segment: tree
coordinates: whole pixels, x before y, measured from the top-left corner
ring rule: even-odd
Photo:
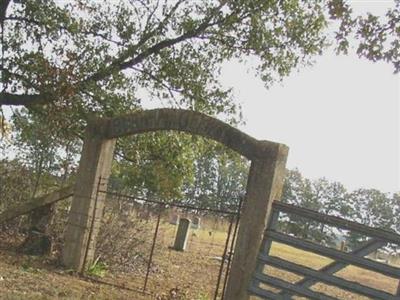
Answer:
[[[257,72],[267,85],[287,75],[294,69],[311,62],[314,56],[320,54],[329,42],[326,28],[333,22],[339,25],[337,36],[338,50],[344,52],[349,48],[349,40],[354,33],[359,41],[359,55],[375,60],[390,61],[398,72],[398,32],[399,2],[387,13],[388,19],[382,21],[371,16],[363,17],[353,16],[350,6],[340,0],[300,1],[296,0],[284,1],[197,0],[153,1],[125,0],[102,2],[91,0],[58,1],[28,0],[19,1],[3,0],[0,6],[2,75],[0,101],[1,106],[26,107],[25,111],[13,110],[31,126],[47,131],[49,140],[64,143],[78,144],[88,115],[113,116],[142,108],[141,98],[157,101],[160,105],[185,108],[223,117],[233,125],[240,120],[240,112],[229,90],[221,87],[218,76],[222,62],[235,58],[258,61]],[[127,154],[134,143],[118,142],[117,152],[124,158],[135,160]]]
[[[214,208],[215,209],[236,211],[238,207],[240,199],[245,195],[249,165],[247,160],[236,153],[225,148],[213,142],[211,147],[205,147],[204,151],[194,160],[194,181],[186,181],[184,189],[184,202],[200,207]]]
[[[391,229],[399,234],[400,234],[400,192],[396,192],[398,193],[393,193],[391,201],[391,205],[393,210],[393,217]],[[392,245],[391,250],[394,250],[398,255],[400,252],[400,245]]]
[[[391,205],[393,209],[393,217],[394,215],[393,223],[391,229],[395,231],[400,234],[400,192],[396,192],[398,193],[393,193],[391,201]]]
[[[198,151],[197,146],[201,144],[198,139],[187,134],[172,132],[157,132],[138,135],[125,139],[118,139],[119,149],[125,149],[125,151],[117,150],[116,157],[114,161],[112,173],[112,179],[110,182],[110,188],[116,189],[122,192],[130,193],[144,197],[154,197],[159,198],[165,201],[170,201],[182,198],[182,187],[184,180],[192,180],[194,175],[194,160]]]
[[[217,192],[218,208],[224,210],[230,209],[232,211],[237,211],[239,203],[241,199],[243,200],[246,193],[247,179],[250,165],[248,161],[236,153],[232,152],[224,153],[218,157],[218,169]]]
[[[25,200],[33,198],[44,194],[49,190],[53,190],[57,187],[65,185],[67,180],[70,179],[74,163],[74,156],[76,156],[79,145],[74,145],[69,141],[62,139],[55,140],[56,136],[47,130],[51,129],[47,127],[42,128],[34,126],[17,111],[13,117],[13,122],[15,130],[13,137],[13,144],[18,150],[16,153],[16,161],[30,172],[28,182],[33,182],[20,194],[25,196]],[[53,217],[54,205],[49,205],[44,207],[34,210],[30,216],[30,224],[28,234],[20,249],[29,254],[44,254],[51,250],[51,239],[49,236],[49,226],[51,225]],[[8,185],[13,182],[7,177],[5,181]],[[13,204],[14,199],[6,199],[12,202],[7,204]],[[48,138],[52,135],[52,139]]]
[[[259,57],[259,73],[267,83],[286,74],[320,52],[325,43],[324,29],[326,24],[321,5],[317,3],[310,5],[295,1],[287,4],[262,1],[147,1],[125,0],[106,2],[87,0],[77,0],[67,3],[60,1],[38,1],[34,0],[14,1],[2,1],[0,16],[2,31],[2,80],[0,106],[26,107],[23,111],[16,109],[19,119],[26,118],[25,123],[47,132],[47,138],[54,143],[79,143],[88,115],[95,114],[108,117],[141,109],[140,96],[159,101],[160,105],[185,108],[223,117],[234,126],[240,119],[238,108],[234,102],[229,89],[222,88],[217,78],[222,62],[234,58]],[[130,149],[137,149],[133,139],[127,138],[117,144],[117,154],[128,161],[137,161]],[[149,135],[157,147],[148,147],[152,152],[143,156],[154,157],[170,146],[167,142],[158,143],[155,135]],[[165,166],[178,166],[179,162],[170,157]],[[143,181],[153,185],[149,190],[154,190],[154,184],[150,179]],[[151,166],[142,161],[141,165]]]
[[[356,221],[363,224],[384,229],[390,229],[393,223],[393,208],[390,199],[388,195],[378,190],[374,189],[358,189],[349,194],[348,199],[353,208],[353,216]]]
[[[337,23],[339,28],[335,39],[339,53],[349,50],[351,36],[356,35],[359,55],[375,61],[382,60],[392,63],[395,71],[399,71],[399,27],[400,3],[395,0],[395,7],[387,12],[387,19],[382,21],[371,15],[364,17],[353,16],[350,6],[341,0],[298,1],[230,0],[156,0],[152,1],[130,0],[109,1],[77,0],[68,2],[53,0],[3,0],[0,5],[1,41],[1,77],[0,106],[12,106],[20,121],[48,133],[47,138],[58,150],[67,144],[74,145],[79,144],[88,116],[93,114],[108,117],[142,109],[141,98],[145,98],[161,105],[191,109],[223,118],[233,125],[240,121],[240,112],[229,89],[224,89],[219,82],[219,72],[223,61],[234,59],[258,61],[257,74],[269,85],[287,75],[294,69],[311,62],[314,56],[320,54],[329,43],[327,28],[330,22]],[[166,190],[153,181],[161,174],[174,174],[174,180],[162,182],[175,187],[190,170],[188,161],[184,156],[193,157],[190,147],[183,147],[177,158],[163,155],[169,161],[158,166],[160,172],[148,172],[149,176],[144,182],[148,191]],[[139,149],[133,145],[135,139],[128,138],[117,143],[117,155],[132,163],[125,163],[124,171],[137,160],[130,149]],[[164,150],[178,151],[176,145],[161,140],[156,147],[150,147],[144,158],[157,156]],[[185,161],[185,171],[180,174],[172,169]],[[152,141],[140,143],[145,147],[158,139],[157,135],[150,136]],[[148,168],[153,164],[140,160],[139,165]],[[28,126],[19,130],[29,130]]]
[[[347,200],[352,208],[351,213],[351,219],[362,224],[369,226],[388,230],[393,229],[396,223],[395,222],[394,208],[388,195],[376,189],[358,189],[348,195]],[[348,239],[350,247],[354,247],[365,240],[365,236],[356,233],[350,232],[348,236]]]
[[[313,181],[314,196],[319,203],[320,208],[319,211],[324,214],[347,218],[350,214],[349,213],[351,210],[347,202],[347,191],[345,187],[339,182],[331,182],[324,178],[320,178]],[[342,231],[336,228],[320,223],[319,226],[320,230],[319,235],[321,240],[323,240],[327,243],[334,244],[337,239],[337,233]]]
[[[143,197],[158,198],[166,202],[178,201],[199,207],[205,207],[224,210],[236,208],[239,200],[245,193],[248,171],[248,161],[235,152],[216,142],[184,133],[167,132],[169,133],[148,133],[132,137],[133,142],[127,141],[134,146],[129,148],[129,152],[122,154],[118,152],[113,166],[112,177],[109,183],[109,187],[118,191]],[[124,154],[128,155],[130,159],[125,159]],[[168,147],[168,151],[164,150]]]
[[[395,193],[392,195],[387,194],[375,189],[359,189],[348,193],[346,189],[340,182],[331,182],[324,178],[312,180],[303,177],[301,173],[296,170],[288,170],[283,189],[282,201],[321,212],[321,213],[340,217],[372,227],[400,232],[399,223],[398,219],[400,206],[399,195]],[[281,229],[302,237],[329,244],[335,244],[338,234],[346,238],[348,246],[353,249],[369,238],[364,235],[351,231],[349,232],[293,215],[283,217],[281,224]],[[388,245],[387,250],[393,250],[396,246]]]
[[[353,211],[347,201],[347,192],[344,186],[338,182],[331,182],[325,178],[319,178],[314,180],[310,180],[304,177],[297,169],[294,170],[288,170],[283,190],[282,201],[310,209],[318,211],[324,214],[332,215],[351,219]],[[283,229],[292,233],[321,242],[329,244],[334,244],[337,238],[338,230],[324,224],[293,215],[288,218],[284,218],[284,222]]]
[[[395,70],[399,71],[399,2],[395,0],[395,7],[387,12],[387,19],[385,23],[370,14],[366,17],[354,17],[350,6],[341,0],[297,1],[262,1],[217,0],[199,1],[146,1],[124,0],[101,3],[93,0],[76,0],[71,2],[26,0],[22,1],[3,0],[0,9],[0,20],[2,27],[2,87],[0,105],[25,106],[30,108],[29,113],[41,115],[43,119],[71,129],[76,128],[88,113],[96,112],[105,116],[140,107],[137,94],[144,89],[154,98],[161,99],[168,105],[180,106],[213,114],[224,112],[232,113],[236,110],[228,91],[221,88],[217,75],[222,61],[234,58],[258,58],[258,74],[267,83],[290,73],[292,69],[309,62],[314,55],[320,54],[328,42],[326,28],[332,20],[340,24],[336,37],[339,51],[346,52],[349,47],[349,38],[354,34],[359,40],[358,55],[374,60],[385,60],[393,63]]]
[[[17,160],[10,160],[2,159],[0,162],[0,196],[1,194],[0,203],[0,210],[3,211],[8,208],[14,204],[24,202],[30,195],[31,188],[33,185],[33,177],[29,169],[20,164]]]
[[[296,169],[294,170],[288,170],[285,180],[282,197],[282,201],[299,206],[318,211],[320,208],[320,204],[317,197],[314,194],[312,181],[303,177],[301,173]],[[284,230],[300,236],[306,238],[319,239],[316,235],[318,231],[318,223],[303,218],[296,215],[289,215],[284,218]]]

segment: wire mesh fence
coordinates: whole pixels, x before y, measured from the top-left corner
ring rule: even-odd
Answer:
[[[116,190],[106,189],[107,180],[100,179],[94,201],[103,201],[104,209],[97,238],[94,262],[89,266],[88,275],[115,286],[151,293],[161,299],[166,295],[174,294],[193,298],[218,299],[222,296],[226,282],[229,266],[233,256],[233,251],[240,213],[240,206],[236,211],[194,206],[180,202],[168,203],[158,199],[150,199],[128,194],[123,194]],[[51,253],[46,257],[53,265],[60,266],[62,262],[62,251],[65,241],[65,231],[70,213],[83,213],[71,211],[72,196],[60,201],[55,201],[52,206],[53,216],[48,232],[52,242]],[[25,214],[0,225],[0,248],[8,250],[18,250],[31,229],[30,214]],[[178,251],[174,246],[178,227],[182,219],[191,220],[184,251]],[[82,201],[94,200],[80,197]]]
[[[103,224],[100,231],[96,251],[96,260],[101,261],[125,284],[158,293],[167,292],[190,294],[185,296],[200,297],[207,297],[207,299],[216,299],[222,296],[230,262],[233,254],[234,241],[238,225],[239,210],[235,211],[226,211],[209,208],[201,208],[180,203],[168,203],[154,199],[149,199],[120,193],[115,190],[111,191],[102,190],[106,197]],[[177,251],[174,246],[178,227],[181,219],[190,219],[190,226],[184,251]]]

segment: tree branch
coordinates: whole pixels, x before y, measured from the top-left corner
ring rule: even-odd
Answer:
[[[180,43],[186,40],[194,38],[205,32],[207,29],[224,22],[226,18],[219,18],[212,23],[212,20],[217,14],[221,7],[225,5],[225,1],[221,1],[220,5],[214,8],[210,14],[194,29],[186,32],[181,35],[174,38],[165,39],[157,43],[150,47],[146,48],[140,53],[136,53],[150,38],[161,31],[169,21],[177,10],[180,5],[186,0],[179,0],[171,9],[160,23],[154,29],[144,34],[137,44],[131,46],[121,53],[119,57],[113,61],[104,69],[96,72],[79,83],[78,90],[83,91],[88,83],[98,81],[106,78],[114,71],[121,71],[132,67],[142,62],[150,56],[159,54],[162,50]],[[23,106],[30,106],[38,104],[43,104],[52,102],[50,98],[39,94],[30,95],[26,94],[21,95],[2,92],[0,95],[0,106],[4,105]],[[13,15],[6,19],[29,22],[35,24],[35,20],[20,18]],[[104,39],[105,37],[92,32],[83,32],[83,34],[93,34]],[[6,7],[3,2],[1,8]]]
[[[151,47],[147,49],[132,59],[118,64],[117,67],[121,70],[123,70],[133,66],[141,62],[146,58],[152,55],[159,53],[162,49],[167,48],[186,40],[194,37],[200,33],[204,30],[209,27],[209,23],[204,23],[199,26],[196,30],[190,31],[178,37],[171,39],[167,39],[158,43]]]
[[[10,15],[10,16],[4,18],[4,20],[11,21],[17,21],[32,24],[39,26],[40,26],[44,25],[33,19],[28,18],[19,16]]]
[[[149,56],[157,54],[162,50],[177,44],[181,42],[194,37],[202,32],[206,29],[216,24],[217,23],[212,23],[204,22],[197,28],[195,30],[189,31],[182,35],[175,38],[169,39],[164,40],[148,48],[144,51],[133,58],[129,60],[121,62],[119,59],[110,64],[107,70],[103,70],[94,74],[86,79],[84,82],[97,81],[103,79],[109,75],[110,71],[116,69],[120,71],[124,70],[140,63]]]
[[[90,35],[94,37],[98,37],[104,40],[115,44],[119,46],[123,46],[123,43],[119,41],[114,40],[110,38],[105,34],[98,32],[97,32],[90,30],[82,30],[78,33],[85,35]],[[6,21],[15,21],[22,22],[38,26],[43,26],[45,25],[33,19],[31,19],[19,16],[18,16],[11,15],[5,18]],[[63,30],[67,32],[71,32],[69,28],[65,26],[59,26],[59,30]]]
[[[8,6],[9,5],[11,0],[2,0],[0,6],[0,22],[2,26],[6,16],[6,13]]]
[[[225,19],[221,19],[215,22],[210,22],[221,8],[226,4],[223,0],[220,5],[214,9],[212,13],[206,18],[203,21],[198,27],[185,33],[180,36],[173,38],[164,40],[148,48],[136,56],[128,60],[124,60],[133,55],[138,48],[142,44],[151,37],[151,34],[146,35],[137,45],[130,47],[107,67],[106,69],[95,73],[82,82],[84,85],[86,82],[97,81],[103,79],[108,76],[112,71],[116,70],[121,71],[140,63],[149,56],[157,54],[163,49],[173,46],[181,42],[195,37],[206,30],[207,28],[223,23]],[[181,2],[178,2],[176,6],[171,11],[175,11]],[[168,14],[166,19],[171,17],[171,14]],[[153,31],[149,33],[154,33]]]
[[[179,89],[171,87],[161,79],[157,78],[155,75],[150,72],[140,68],[132,67],[132,69],[141,73],[150,78],[159,84],[167,90],[171,97],[174,103],[178,108],[182,108],[180,104],[178,102],[174,94],[174,92],[177,93],[182,94],[183,91]]]
[[[23,106],[27,106],[47,103],[50,101],[49,100],[39,94],[31,94],[33,95],[25,94],[12,94],[5,92],[1,92],[0,95],[0,106],[4,105]]]

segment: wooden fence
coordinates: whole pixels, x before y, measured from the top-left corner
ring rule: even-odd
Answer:
[[[22,215],[29,213],[34,210],[44,206],[52,204],[70,197],[72,197],[73,193],[73,186],[68,186],[49,193],[32,199],[23,203],[19,203],[11,207],[0,213],[0,224]]]
[[[392,232],[366,226],[337,217],[322,214],[315,211],[276,201],[273,204],[272,214],[264,236],[258,259],[258,263],[249,289],[250,293],[263,299],[291,299],[293,295],[316,299],[338,299],[322,293],[311,290],[310,287],[319,282],[374,299],[381,299],[400,300],[400,281],[396,295],[355,282],[332,275],[345,267],[352,265],[383,274],[400,280],[400,268],[377,262],[363,257],[389,243],[400,244],[400,235]],[[365,244],[349,253],[331,248],[286,234],[276,231],[280,212],[298,216],[335,227],[359,233],[371,238]],[[317,270],[274,256],[269,255],[272,241],[284,244],[330,258],[334,261],[319,270]],[[264,266],[271,266],[300,275],[303,279],[293,283],[265,274]],[[263,288],[263,284],[277,288],[281,292],[273,292]]]

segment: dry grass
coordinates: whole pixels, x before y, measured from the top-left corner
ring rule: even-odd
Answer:
[[[114,286],[92,282],[75,275],[70,275],[67,271],[56,265],[54,261],[16,254],[12,251],[0,250],[0,299],[149,299],[187,299],[200,300],[213,299],[220,262],[216,257],[220,257],[223,252],[227,232],[213,231],[208,229],[192,230],[187,252],[177,252],[169,248],[172,244],[175,232],[175,226],[166,223],[162,223],[157,241],[147,289],[152,295],[146,295],[124,288],[135,289],[142,289],[144,281],[144,272],[114,273],[109,272],[101,280],[117,286]],[[354,267],[348,267],[337,274],[347,279],[360,282],[366,285],[394,293],[398,281],[381,275]],[[302,251],[280,244],[273,244],[271,254],[317,269],[331,262],[327,258]],[[352,294],[326,285],[318,284],[313,289],[335,296],[340,299],[365,299]],[[302,277],[270,267],[265,271],[287,281],[295,282]],[[5,243],[0,236],[0,245]],[[171,294],[178,295],[174,298]]]
[[[52,266],[51,262],[45,261],[27,256],[20,256],[12,252],[0,251],[0,298],[5,299],[102,299],[149,299],[146,297],[142,297],[139,293],[101,284],[97,284],[83,279],[77,276],[70,275],[64,270]]]

